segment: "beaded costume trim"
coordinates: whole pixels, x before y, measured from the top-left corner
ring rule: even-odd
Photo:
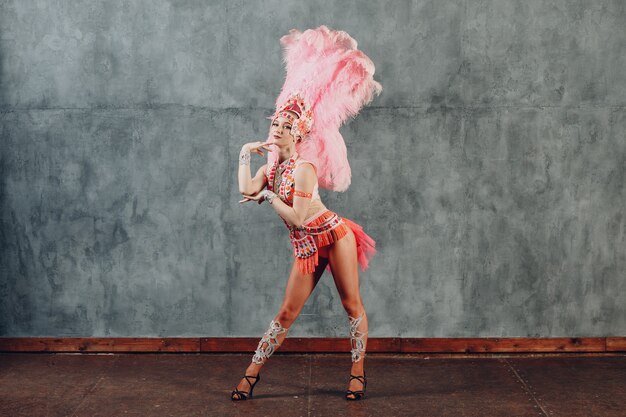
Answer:
[[[294,249],[294,254],[299,271],[306,273],[313,273],[316,267],[319,263],[319,257],[318,248],[326,246],[344,237],[348,232],[348,227],[338,215],[330,210],[326,210],[325,212],[305,225],[299,227],[286,225],[290,231],[289,235]]]
[[[364,316],[363,314],[359,317],[348,316],[350,324],[350,332],[351,350],[352,362],[357,362],[361,360],[364,356],[365,350],[365,344],[364,337],[369,332],[361,332],[358,328]]]
[[[278,190],[277,194],[282,201],[286,203],[289,201],[289,197],[295,183],[294,173],[295,169],[295,162],[298,157],[297,153],[294,153],[290,159],[285,161],[279,165],[277,161],[273,163],[269,171],[267,188],[271,191],[275,192],[276,185],[276,176],[279,179]],[[277,175],[277,171],[283,171],[278,173],[278,177]]]
[[[289,329],[282,326],[279,321],[272,320],[269,327],[261,339],[253,356],[252,361],[256,364],[263,364],[274,352],[278,348],[280,344],[277,338],[281,334],[286,333]],[[262,347],[264,343],[266,346]]]
[[[293,252],[299,271],[303,273],[314,273],[315,267],[319,264],[318,247],[326,246],[348,234],[348,227],[337,214],[328,210],[305,225],[297,227],[289,225],[283,218],[283,221],[289,230],[289,235],[293,248]],[[279,165],[276,160],[269,170],[267,190],[272,191],[278,186],[277,194],[282,201],[290,205],[289,198],[291,194],[308,197],[313,195],[295,189],[294,171],[298,156],[296,152],[289,160],[284,161]]]

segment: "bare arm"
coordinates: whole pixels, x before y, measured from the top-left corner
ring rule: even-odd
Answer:
[[[240,165],[239,172],[239,189],[241,194],[249,194],[247,195],[255,194],[262,190],[267,183],[267,178],[264,172],[268,164],[263,164],[257,171],[254,178],[251,178],[250,173],[250,169],[249,165],[245,166]],[[242,176],[242,170],[247,171]]]
[[[259,168],[252,179],[249,160],[248,157],[248,162],[243,164],[239,163],[238,174],[239,191],[243,194],[256,194],[265,187],[266,179],[264,172],[266,168],[266,164]],[[263,155],[259,148],[262,148],[268,150],[267,145],[260,142],[255,142],[255,143],[243,145],[240,154],[240,160],[242,154],[248,152],[255,152]]]

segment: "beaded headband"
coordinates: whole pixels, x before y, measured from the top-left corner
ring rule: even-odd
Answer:
[[[294,137],[299,137],[304,140],[310,132],[313,123],[312,112],[298,91],[290,95],[286,102],[281,107],[280,105],[271,118],[272,122],[276,118],[280,116],[287,118],[292,124],[291,132]],[[290,114],[287,112],[292,112],[298,115],[297,119]]]

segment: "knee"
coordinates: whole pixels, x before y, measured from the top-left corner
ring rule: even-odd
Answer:
[[[283,327],[289,327],[292,322],[296,319],[299,313],[298,309],[288,305],[282,305],[276,317],[276,319],[280,322]]]
[[[361,316],[364,312],[364,307],[361,298],[347,298],[341,301],[344,308],[348,315],[353,317],[357,317]]]

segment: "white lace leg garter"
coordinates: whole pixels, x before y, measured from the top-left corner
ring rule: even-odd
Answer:
[[[365,342],[362,338],[369,332],[362,332],[357,329],[361,322],[364,316],[364,314],[357,318],[349,316],[350,324],[351,354],[352,352],[352,362],[358,362],[362,357],[365,350]]]
[[[260,341],[253,357],[252,360],[255,364],[263,364],[274,352],[281,343],[276,339],[279,334],[286,333],[289,329],[284,327],[277,321],[272,320],[269,327]],[[264,348],[263,348],[264,342],[268,345]]]

